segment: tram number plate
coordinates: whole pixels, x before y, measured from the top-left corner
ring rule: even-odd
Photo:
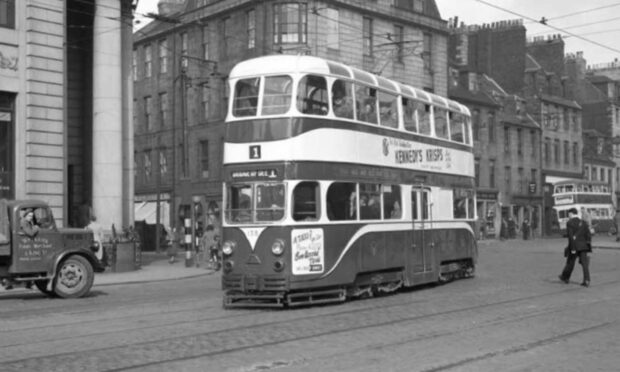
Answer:
[[[261,159],[261,146],[259,145],[249,146],[249,155],[250,159]]]

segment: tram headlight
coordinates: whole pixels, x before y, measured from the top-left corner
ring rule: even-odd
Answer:
[[[277,239],[272,245],[271,249],[273,254],[277,256],[279,256],[283,254],[285,247],[284,241],[280,239]]]
[[[225,241],[222,246],[222,253],[227,256],[231,255],[233,252],[236,246],[235,242],[231,241]]]

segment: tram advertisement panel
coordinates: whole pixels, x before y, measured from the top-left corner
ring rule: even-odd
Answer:
[[[296,229],[291,232],[292,255],[291,259],[292,263],[292,273],[295,275],[318,274],[323,273],[324,269],[324,237],[322,229]]]

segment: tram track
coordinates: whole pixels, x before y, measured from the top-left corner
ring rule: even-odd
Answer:
[[[479,311],[496,306],[513,306],[519,303],[562,294],[574,288],[565,288],[551,292],[514,298],[452,309],[440,312],[402,316],[397,315],[393,318],[359,321],[355,314],[374,313],[379,310],[385,312],[391,309],[397,312],[399,307],[409,308],[419,302],[415,300],[400,301],[390,304],[380,303],[344,310],[339,306],[323,307],[310,316],[305,312],[290,312],[259,310],[260,313],[268,312],[275,315],[276,320],[250,325],[243,325],[206,332],[202,331],[180,336],[168,337],[153,341],[133,342],[121,347],[117,346],[90,350],[99,360],[105,361],[105,355],[128,352],[139,353],[143,349],[160,348],[164,350],[181,350],[172,354],[160,353],[154,360],[138,362],[128,365],[111,363],[106,370],[122,370],[207,357],[211,357],[243,351],[255,347],[266,347],[343,333],[420,321],[462,313]],[[323,331],[296,332],[292,330],[299,326],[300,322],[315,323],[319,318],[323,324],[331,322],[334,327],[328,327]],[[67,352],[37,357],[33,359],[54,359],[61,365],[66,365],[63,361],[80,357],[77,352]],[[215,321],[219,319],[232,317],[229,310],[224,315],[215,317],[205,317],[191,320],[191,322]],[[257,315],[257,311],[235,311],[234,317],[239,319]],[[29,359],[6,361],[8,366],[29,363]],[[85,339],[104,336],[107,331],[79,336]],[[598,283],[597,287],[618,285],[618,280]],[[140,330],[161,329],[162,325],[152,325],[133,329]],[[199,345],[195,348],[182,349],[178,345]],[[281,318],[282,313],[297,315],[286,319]],[[256,342],[236,342],[240,339],[256,339]],[[352,318],[356,319],[354,323],[346,320]],[[274,331],[281,328],[289,329],[284,331]],[[188,323],[186,320],[176,323]],[[126,357],[131,360],[129,353]]]

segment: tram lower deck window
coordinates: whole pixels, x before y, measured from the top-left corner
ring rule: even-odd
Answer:
[[[293,219],[296,221],[309,221],[318,220],[320,215],[319,205],[320,189],[318,182],[300,182],[295,188],[293,192]]]

